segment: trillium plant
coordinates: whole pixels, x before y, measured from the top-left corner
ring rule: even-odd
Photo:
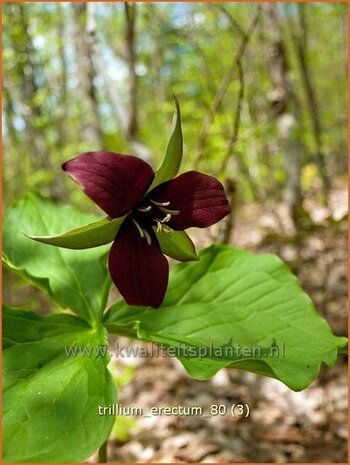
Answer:
[[[117,403],[117,387],[120,383],[112,375],[107,334],[160,344],[176,355],[190,377],[206,381],[223,368],[244,370],[277,379],[293,390],[304,390],[317,376],[321,364],[334,365],[338,354],[345,351],[346,339],[333,335],[326,321],[321,317],[293,274],[277,256],[269,254],[254,254],[234,246],[214,243],[197,254],[193,242],[184,230],[191,228],[207,228],[231,213],[222,184],[212,176],[194,171],[178,174],[183,151],[180,111],[176,98],[174,124],[161,166],[156,172],[144,161],[134,156],[104,151],[84,153],[64,163],[63,170],[82,187],[85,193],[104,213],[101,217],[85,213],[70,205],[59,205],[31,191],[7,212],[3,227],[3,263],[6,268],[44,291],[51,298],[53,311],[42,315],[25,308],[3,307],[3,462],[83,462],[105,444],[113,428],[122,418],[100,412],[119,410],[105,408]],[[169,271],[168,257],[181,261]],[[112,282],[120,293],[114,292],[110,293]],[[106,460],[101,451],[99,461]]]
[[[173,179],[159,184],[154,182],[155,175],[151,167],[145,162],[138,158],[110,152],[89,152],[65,163],[62,167],[71,177],[82,185],[86,194],[108,214],[108,220],[119,219],[120,225],[109,253],[108,266],[113,281],[128,304],[133,305],[159,307],[163,301],[168,281],[168,262],[163,253],[167,254],[168,244],[174,242],[173,250],[176,246],[177,237],[172,235],[174,231],[183,231],[190,227],[205,228],[219,221],[229,213],[230,209],[223,187],[219,181],[210,176],[193,171],[185,173]],[[191,249],[195,250],[188,236],[184,235]],[[181,260],[182,256],[172,253],[172,257]],[[168,236],[165,245],[163,236]]]

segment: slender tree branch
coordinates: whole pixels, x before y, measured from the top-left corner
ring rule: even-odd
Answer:
[[[221,172],[224,171],[233,152],[234,147],[238,139],[241,121],[241,114],[245,88],[244,75],[244,71],[242,63],[243,56],[251,36],[259,20],[261,10],[259,6],[247,32],[244,32],[229,12],[220,4],[219,8],[229,20],[233,28],[234,29],[239,31],[244,36],[236,58],[237,72],[238,70],[239,89],[235,113],[234,114],[232,131],[226,154],[223,159],[221,165]]]
[[[212,122],[217,111],[224,97],[236,71],[238,70],[238,75],[240,84],[240,88],[236,110],[236,115],[240,116],[241,106],[244,89],[244,85],[242,86],[244,79],[242,60],[246,47],[255,28],[258,22],[260,15],[261,8],[258,6],[256,13],[246,33],[243,30],[231,16],[223,6],[219,4],[218,8],[228,17],[233,28],[243,37],[237,53],[233,58],[230,68],[226,72],[219,86],[209,110],[209,111],[204,119],[200,133],[197,146],[197,154],[196,167],[198,167],[204,155],[205,146]],[[236,138],[238,137],[239,125],[239,121],[234,123],[234,127],[236,132]]]
[[[239,85],[239,89],[237,101],[233,119],[231,135],[226,152],[221,164],[220,171],[224,172],[231,156],[234,150],[235,145],[238,139],[241,121],[241,114],[245,88],[244,75],[244,71],[242,63],[243,56],[251,36],[259,20],[261,10],[259,6],[247,32],[244,32],[238,24],[221,4],[219,8],[229,20],[233,29],[238,30],[243,37],[242,41],[235,59],[238,75]],[[230,202],[231,212],[220,225],[216,239],[221,242],[228,243],[230,240],[231,233],[234,226],[234,212],[236,200],[236,184],[233,178],[228,178],[225,182],[225,188]],[[237,159],[240,169],[244,174],[247,170],[242,155],[237,152]],[[248,171],[246,179],[250,179]],[[251,191],[254,193],[254,189]]]
[[[221,103],[232,80],[236,66],[235,58],[232,64],[225,74],[218,88],[208,112],[205,117],[200,131],[197,147],[196,167],[197,169],[204,156],[204,151],[207,139],[215,114],[219,107]]]
[[[240,59],[237,60],[237,64],[239,83],[239,89],[237,101],[236,108],[233,120],[233,125],[231,137],[230,137],[226,153],[223,159],[221,164],[220,171],[222,172],[224,171],[233,152],[234,147],[237,141],[240,128],[242,106],[245,88],[243,67]]]

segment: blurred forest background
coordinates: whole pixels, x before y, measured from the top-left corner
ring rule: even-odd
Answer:
[[[279,254],[294,271],[336,334],[346,334],[347,132],[347,3],[341,3],[88,3],[3,3],[3,108],[4,210],[32,189],[61,202],[72,202],[82,209],[94,211],[94,206],[60,169],[61,163],[85,151],[104,149],[136,155],[158,167],[170,133],[174,93],[180,102],[184,135],[184,161],[181,170],[195,169],[218,177],[224,183],[232,206],[232,216],[207,232],[189,231],[199,248],[217,239],[256,251],[269,251]],[[319,380],[303,393],[293,393],[273,380],[223,369],[211,382],[191,381],[176,360],[115,360],[117,377],[131,381],[122,387],[119,402],[131,406],[178,405],[247,402],[254,413],[247,419],[158,417],[156,425],[144,420],[120,419],[109,447],[112,461],[240,462],[346,462],[347,382],[344,360],[331,370],[322,371]],[[5,272],[4,298],[11,304],[44,311],[50,305],[39,291]]]

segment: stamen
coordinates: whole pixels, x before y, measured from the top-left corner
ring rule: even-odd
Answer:
[[[134,223],[140,234],[141,238],[145,237],[144,232],[143,230],[137,222],[136,220],[132,219],[133,224]]]
[[[144,229],[143,232],[145,237],[147,241],[147,244],[150,245],[151,245],[152,239],[151,241],[151,237],[150,235],[146,229]]]
[[[178,210],[172,210],[159,206],[158,208],[164,213],[166,214],[175,215],[179,214],[181,212]]]
[[[141,207],[137,208],[137,210],[143,213],[149,212],[150,211],[152,207],[150,206],[146,207]]]
[[[170,205],[170,201],[166,202],[157,202],[153,200],[150,200],[150,202],[159,207],[165,206],[169,206]]]
[[[142,229],[140,225],[138,224],[136,220],[132,219],[133,222],[137,228],[140,234],[141,238],[146,238],[147,244],[150,245],[151,245],[152,240],[150,235],[146,229]]]

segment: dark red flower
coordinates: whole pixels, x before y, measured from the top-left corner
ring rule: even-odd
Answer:
[[[102,151],[85,153],[63,164],[64,171],[83,187],[85,194],[93,200],[112,219],[126,215],[110,250],[108,264],[112,280],[129,305],[151,306],[158,308],[164,299],[168,281],[168,263],[159,245],[157,235],[171,235],[173,230],[183,230],[190,227],[204,228],[216,223],[229,213],[230,209],[222,184],[213,177],[194,171],[187,172],[150,190],[154,175],[152,168],[145,162],[137,157]]]

